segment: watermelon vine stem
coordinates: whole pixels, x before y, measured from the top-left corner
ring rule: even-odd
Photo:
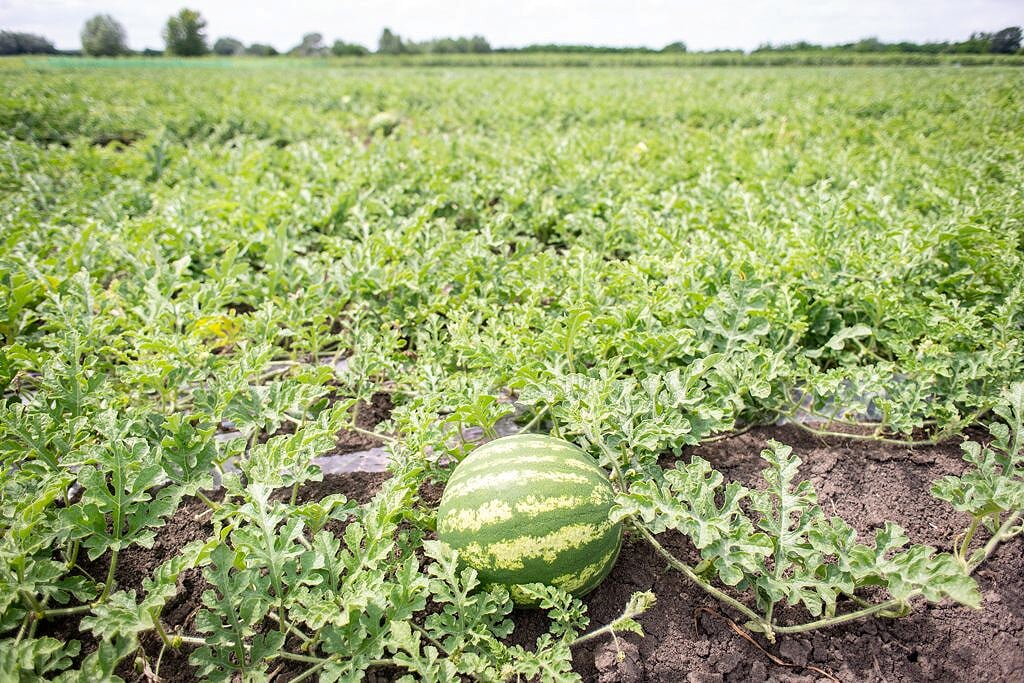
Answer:
[[[517,434],[521,435],[527,432],[537,424],[546,414],[548,410],[547,406],[541,409],[542,410],[537,411],[527,424],[520,428]]]
[[[640,532],[657,552],[663,556],[673,568],[681,572],[692,582],[709,594],[738,611],[761,628],[770,642],[775,641],[772,625],[744,604],[704,581],[687,565],[673,555],[658,542],[653,535],[638,520],[632,519],[633,526]]]
[[[967,570],[969,574],[974,572],[978,567],[990,557],[1000,543],[1011,538],[1016,535],[1024,532],[1024,525],[1019,529],[1014,530],[1012,526],[1020,520],[1022,513],[1018,511],[1012,514],[1002,523],[983,548],[980,556],[973,562],[968,565]]]

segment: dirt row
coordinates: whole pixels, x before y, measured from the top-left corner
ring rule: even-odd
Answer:
[[[590,641],[574,650],[574,666],[586,681],[621,682],[815,681],[828,679],[815,668],[844,681],[1024,681],[1024,544],[1017,540],[1000,549],[976,574],[984,599],[983,609],[977,611],[951,604],[920,606],[912,615],[897,620],[871,619],[799,636],[783,637],[773,646],[758,640],[772,655],[790,664],[783,667],[732,630],[720,605],[691,586],[642,540],[627,539],[616,568],[605,582],[585,598],[594,627],[614,619],[633,591],[653,590],[659,598],[654,608],[640,618],[647,637],[621,637],[622,662],[611,641]],[[920,449],[851,441],[823,441],[791,426],[765,428],[700,448],[699,453],[727,476],[752,487],[759,484],[763,462],[758,455],[770,437],[790,444],[804,461],[800,473],[812,481],[826,510],[842,516],[865,537],[889,519],[903,526],[913,542],[929,543],[945,550],[966,521],[927,492],[933,479],[963,470],[959,446],[954,443]],[[192,540],[213,532],[203,504],[189,498],[161,531],[152,550],[133,548],[122,553],[117,572],[118,588],[141,590],[142,578]],[[197,569],[181,575],[178,595],[163,609],[164,622],[175,632],[192,635],[202,592],[208,586]],[[370,499],[388,474],[354,472],[328,476],[302,490],[302,500],[339,492],[360,502]],[[186,649],[164,652],[159,675],[167,681],[196,681]],[[514,642],[529,646],[546,627],[546,616],[533,610],[516,610]],[[78,631],[79,617],[43,624],[39,634],[83,641],[83,656],[96,647],[89,634]],[[663,543],[684,559],[692,551],[681,537],[668,533]],[[155,634],[145,634],[141,642],[154,662],[161,645]],[[105,557],[86,567],[92,575],[105,575]],[[120,672],[127,680],[146,680],[126,666]],[[387,680],[389,672],[378,672],[373,680]],[[287,670],[275,680],[288,680]]]

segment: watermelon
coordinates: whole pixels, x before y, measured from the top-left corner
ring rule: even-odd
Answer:
[[[543,583],[556,586],[576,595],[583,595],[597,586],[608,575],[618,556],[622,537],[621,523],[608,520],[615,493],[605,473],[589,455],[569,442],[548,436],[528,434],[500,438],[478,448],[456,466],[438,506],[437,537],[457,550],[462,561],[476,570],[482,583],[506,585],[517,604],[530,604],[517,586],[528,583]]]

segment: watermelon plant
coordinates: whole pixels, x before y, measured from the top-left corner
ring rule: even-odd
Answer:
[[[679,590],[707,591],[759,641],[867,617],[891,617],[940,599],[985,607],[976,569],[1003,546],[1021,537],[1021,421],[1024,143],[1018,72],[1010,69],[686,70],[352,70],[279,62],[188,65],[40,60],[0,63],[0,675],[5,680],[360,680],[370,673],[402,680],[579,680],[595,642],[625,656],[622,632],[640,633],[654,596],[621,592],[591,625],[585,606],[616,588],[606,576],[623,533],[622,559],[648,543],[679,574]],[[764,424],[826,437],[916,445],[972,436],[933,491],[963,515],[964,533],[936,546],[898,528],[899,508],[867,535],[830,513],[835,494],[809,486],[797,449],[764,441]],[[502,436],[518,430],[518,443],[555,443],[584,477],[544,491],[596,526],[572,530],[552,511],[530,516],[528,480],[487,484]],[[728,482],[704,445],[744,432],[765,447],[762,484]],[[494,574],[499,558],[511,567],[530,539],[563,533],[566,548],[592,541]],[[387,475],[339,476],[329,470],[364,460],[357,447],[387,462]],[[507,510],[513,510],[478,548],[463,530]],[[402,112],[390,135],[366,133],[380,111]],[[530,622],[518,601],[546,613],[532,639],[513,629]]]

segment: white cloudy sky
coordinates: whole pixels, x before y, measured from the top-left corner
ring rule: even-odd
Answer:
[[[496,47],[548,42],[659,46],[683,39],[692,49],[731,47],[750,49],[763,42],[787,42],[805,39],[828,43],[845,42],[872,35],[888,41],[962,39],[972,32],[1024,24],[1024,0],[771,0],[559,0],[430,0],[289,0],[274,2],[239,0],[0,0],[0,28],[44,34],[62,48],[78,48],[81,25],[94,13],[111,13],[126,26],[131,48],[162,47],[160,32],[166,17],[184,5],[198,10],[208,19],[208,35],[213,38],[229,34],[246,42],[266,42],[283,50],[297,43],[303,33],[319,31],[330,41],[339,38],[374,46],[384,25],[403,35],[419,40],[437,36],[482,34]]]

